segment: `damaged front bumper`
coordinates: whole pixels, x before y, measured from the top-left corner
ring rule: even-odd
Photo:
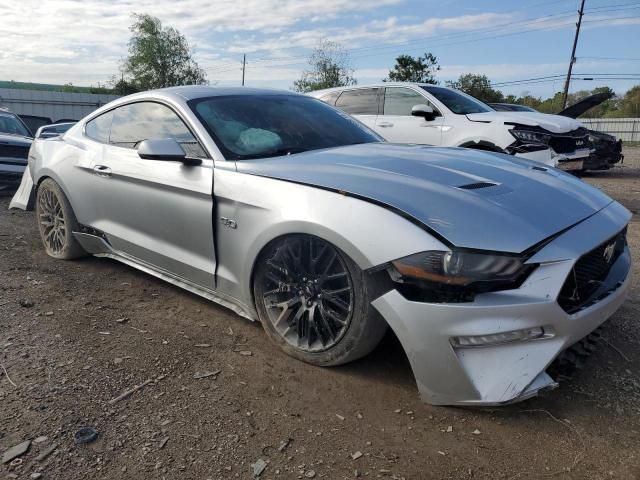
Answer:
[[[519,148],[507,148],[507,153],[530,160],[533,160],[542,163],[547,166],[552,167],[558,167],[558,160],[549,147],[538,145],[520,145]]]
[[[591,153],[588,131],[582,127],[571,132],[553,133],[538,127],[515,125],[510,133],[516,140],[505,149],[507,153],[533,160],[539,161],[548,165],[567,171],[578,171],[584,169],[584,163],[589,157]]]
[[[584,165],[592,152],[589,148],[580,149],[570,153],[557,154],[551,150],[557,162],[557,168],[567,171],[579,171],[584,169]]]
[[[607,281],[616,285],[596,302],[570,314],[556,302],[564,284],[578,259],[622,230],[629,220],[628,212],[617,204],[612,204],[553,240],[533,256],[529,261],[540,265],[518,289],[477,295],[473,302],[440,304],[409,301],[394,289],[375,300],[372,304],[385,318],[401,342],[411,364],[422,399],[432,404],[443,405],[497,405],[516,402],[532,397],[542,390],[556,387],[556,383],[546,371],[556,357],[605,322],[623,304],[630,281],[630,255],[627,246],[611,268]],[[466,346],[457,339],[471,337],[487,339],[483,346]],[[527,338],[527,332],[542,330],[544,335]],[[512,339],[508,342],[491,341],[505,335]],[[622,278],[608,278],[616,275]]]

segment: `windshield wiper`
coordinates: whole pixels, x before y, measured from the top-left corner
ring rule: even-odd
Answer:
[[[307,148],[299,147],[287,147],[285,148],[281,148],[259,153],[247,155],[242,156],[243,159],[249,159],[266,158],[284,156],[303,152],[308,150]]]

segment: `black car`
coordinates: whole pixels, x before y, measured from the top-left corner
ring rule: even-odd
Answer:
[[[622,153],[622,141],[611,135],[593,130],[588,130],[589,138],[592,148],[592,152],[588,158],[584,163],[583,170],[604,170],[609,169],[615,164],[623,161],[624,157]],[[559,112],[558,115],[566,116],[572,118],[576,118],[592,108],[611,98],[612,94],[605,92],[601,92],[587,97]]]
[[[494,110],[499,111],[522,112],[538,112],[534,108],[524,105],[517,104],[499,103],[489,103],[488,105],[492,107]]]
[[[24,114],[20,114],[19,117],[23,122],[27,126],[31,132],[35,133],[39,128],[43,126],[52,124],[53,122],[51,118],[42,116],[30,115]]]
[[[5,109],[0,109],[0,195],[15,190],[20,183],[24,171],[27,165],[28,154],[32,141],[33,134],[21,119],[13,113]]]

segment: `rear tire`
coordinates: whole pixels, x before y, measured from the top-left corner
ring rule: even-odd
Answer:
[[[58,184],[52,178],[46,178],[38,187],[36,198],[36,214],[40,235],[47,254],[53,258],[67,260],[79,258],[88,255],[73,236],[73,231],[79,231],[79,226],[76,217],[66,196]]]
[[[259,318],[269,337],[289,355],[308,363],[320,366],[334,366],[350,362],[368,354],[377,346],[387,330],[387,323],[370,304],[379,288],[376,281],[358,267],[348,256],[326,241],[311,235],[295,234],[278,239],[267,247],[257,262],[253,284],[254,297]]]

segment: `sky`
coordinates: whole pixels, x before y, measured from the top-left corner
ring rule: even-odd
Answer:
[[[442,82],[454,79],[464,73],[486,74],[504,92],[519,95],[525,93],[546,97],[562,89],[574,34],[579,0],[167,0],[0,0],[1,21],[0,80],[82,85],[104,84],[119,71],[119,64],[126,55],[132,13],[148,13],[180,31],[194,48],[194,57],[205,70],[210,83],[223,86],[240,84],[242,55],[247,54],[246,85],[289,89],[306,67],[308,55],[321,39],[337,41],[348,51],[357,81],[361,84],[378,82],[385,77],[399,54],[419,55],[429,51],[435,54],[441,66],[436,78]],[[575,77],[594,79],[572,81],[571,91],[607,85],[621,94],[640,80],[624,79],[633,74],[640,77],[640,1],[626,0],[587,0],[574,68]],[[505,83],[555,75],[529,83]]]

